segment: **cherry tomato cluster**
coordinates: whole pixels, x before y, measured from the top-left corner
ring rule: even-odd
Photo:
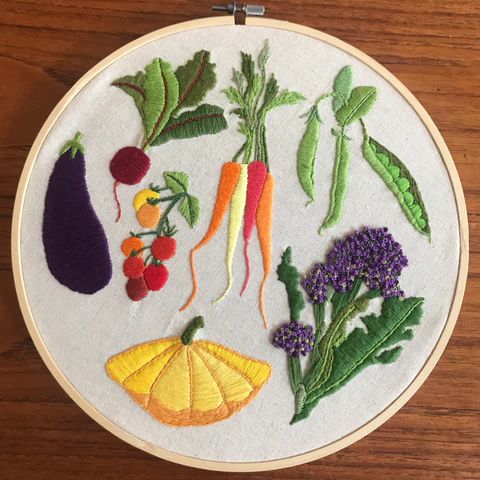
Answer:
[[[160,211],[158,206],[149,202],[160,200],[159,192],[152,188],[138,192],[134,200],[134,206],[137,212],[137,218],[141,226],[151,228],[157,226],[157,229],[139,233],[138,234],[131,232],[131,236],[123,241],[121,249],[126,258],[123,265],[123,273],[128,279],[126,285],[126,291],[130,299],[134,301],[139,301],[146,297],[150,291],[160,291],[166,284],[169,277],[169,271],[164,262],[174,257],[176,250],[176,240],[172,237],[176,232],[176,228],[170,226],[167,218],[158,213],[154,215],[156,223],[140,221],[144,217],[138,213],[145,212],[146,207],[154,207]],[[150,238],[155,237],[149,246],[145,244],[144,238]],[[144,260],[144,253],[150,251]]]

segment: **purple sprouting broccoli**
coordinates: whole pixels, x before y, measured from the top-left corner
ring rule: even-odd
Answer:
[[[291,321],[278,328],[274,334],[273,341],[274,346],[284,349],[290,357],[294,357],[305,356],[312,351],[315,341],[315,334],[311,325],[305,325],[295,321]]]
[[[327,298],[327,290],[329,285],[337,292],[345,292],[351,289],[356,279],[361,279],[370,290],[379,290],[384,298],[395,297],[403,297],[404,293],[400,288],[398,279],[403,268],[408,265],[408,259],[403,253],[401,246],[389,232],[387,228],[372,228],[366,227],[349,235],[344,240],[337,240],[334,246],[327,256],[327,261],[323,264],[317,262],[301,284],[309,295],[311,303],[322,304]]]

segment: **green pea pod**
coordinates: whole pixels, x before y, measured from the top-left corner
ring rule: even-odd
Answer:
[[[301,140],[297,154],[297,173],[299,181],[303,189],[312,202],[315,198],[315,167],[321,122],[318,111],[318,107],[315,105],[311,109],[307,119],[305,132]]]
[[[332,183],[330,194],[330,200],[328,213],[319,231],[320,235],[323,229],[330,228],[339,222],[343,211],[343,205],[348,186],[349,151],[349,146],[347,137],[342,133],[337,135],[336,148],[336,152]]]
[[[382,179],[395,196],[402,210],[409,221],[416,230],[430,238],[431,234],[427,212],[421,196],[420,191],[413,177],[404,164],[391,152],[375,140],[367,135],[365,135],[363,145],[363,156],[375,171]]]

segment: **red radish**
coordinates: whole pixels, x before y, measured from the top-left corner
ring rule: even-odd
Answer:
[[[176,242],[175,238],[171,237],[162,236],[155,239],[151,246],[151,252],[155,259],[163,261],[170,259],[175,255],[176,251]]]
[[[127,258],[124,262],[123,267],[123,271],[126,277],[133,279],[141,277],[145,268],[144,260],[138,256],[132,256]]]
[[[248,284],[250,276],[250,262],[248,252],[249,242],[252,234],[259,202],[267,174],[267,166],[261,161],[254,161],[248,165],[248,180],[246,202],[245,206],[243,234],[244,238],[244,253],[246,265],[246,277],[240,295],[243,294]]]
[[[110,163],[110,172],[115,180],[113,189],[118,211],[116,222],[120,221],[121,215],[121,206],[118,198],[117,191],[118,184],[134,185],[139,183],[147,173],[150,167],[150,159],[142,149],[131,146],[120,149],[114,156]]]
[[[156,265],[152,263],[146,268],[144,272],[143,277],[147,286],[149,290],[156,291],[160,290],[164,287],[168,280],[169,274],[168,270],[166,266],[162,264]]]
[[[126,284],[126,290],[128,295],[131,300],[135,301],[139,301],[146,297],[149,291],[147,286],[143,277],[133,279],[129,279]]]

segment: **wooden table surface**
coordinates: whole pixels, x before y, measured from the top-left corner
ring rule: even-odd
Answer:
[[[469,213],[471,257],[467,291],[457,326],[442,359],[421,389],[398,413],[372,434],[341,452],[313,463],[285,470],[253,474],[229,474],[197,471],[157,459],[124,443],[101,428],[75,405],[56,383],[42,362],[27,332],[15,297],[10,260],[10,228],[16,186],[28,151],[39,129],[56,103],[83,73],[104,57],[131,40],[156,29],[182,21],[209,16],[212,1],[40,0],[18,1],[2,0],[0,8],[0,373],[0,474],[3,479],[88,479],[99,475],[107,479],[182,479],[194,477],[201,479],[311,479],[322,480],[419,479],[480,479],[480,113],[480,2],[476,0],[379,0],[335,1],[295,0],[265,2],[269,17],[294,21],[334,35],[368,53],[394,73],[417,97],[433,118],[450,148],[463,184]]]

